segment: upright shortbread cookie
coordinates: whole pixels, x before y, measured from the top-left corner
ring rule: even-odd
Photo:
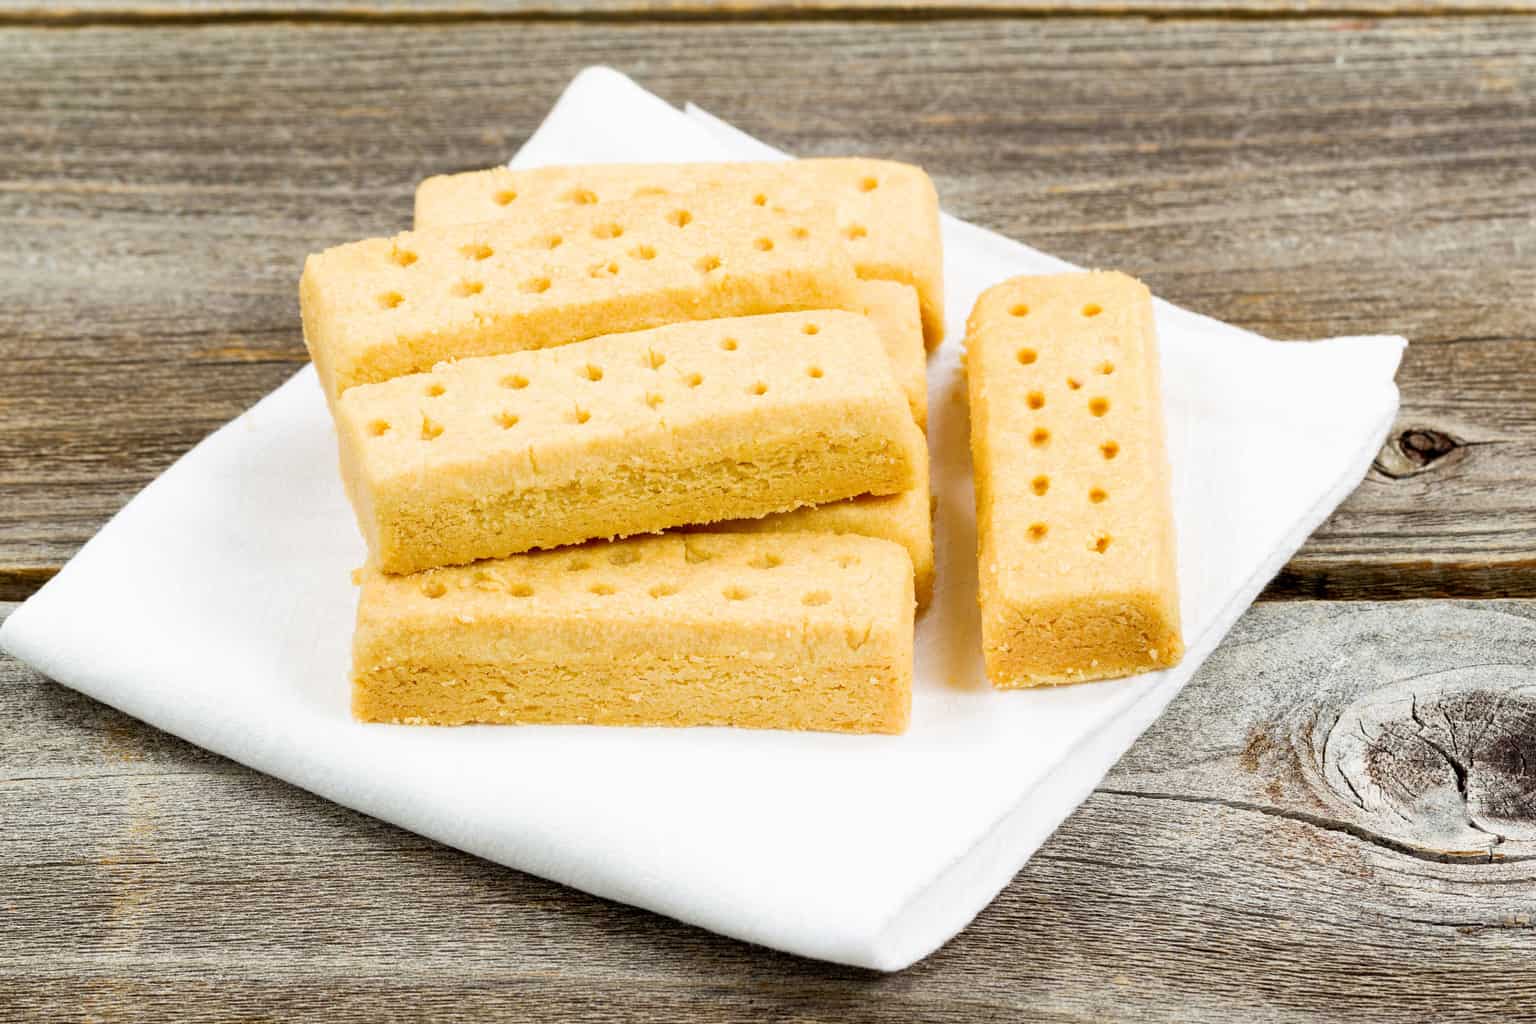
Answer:
[[[869,319],[851,312],[819,311],[677,324],[543,350],[443,364],[432,372],[349,389],[335,405],[343,471],[374,560],[386,572],[402,572],[584,541],[777,512],[865,493],[895,493],[915,486],[925,444]]]
[[[851,534],[888,540],[906,547],[914,568],[915,592],[919,608],[926,607],[931,599],[935,570],[932,512],[927,451],[925,446],[919,450],[917,483],[907,491],[890,495],[865,495],[840,501],[806,507],[757,519],[735,520],[713,524],[704,528],[711,532],[779,533],[811,532],[816,533]]]
[[[862,537],[788,534],[771,536],[671,535],[593,544],[405,576],[364,571],[353,648],[353,711],[360,720],[413,724],[531,723],[660,726],[725,726],[862,733],[900,733],[910,715],[913,644],[912,568],[901,546]]]
[[[967,357],[978,520],[982,630],[988,675],[996,687],[1029,687],[1116,677],[1174,665],[1182,658],[1174,534],[1158,360],[1150,293],[1141,283],[1118,272],[1014,278],[983,293],[968,321]]]
[[[418,187],[415,211],[416,228],[512,218],[520,220],[543,217],[548,209],[579,207],[640,196],[692,194],[705,189],[724,190],[736,204],[770,207],[776,203],[830,202],[836,206],[837,227],[862,277],[895,281],[914,286],[920,294],[924,329],[930,349],[942,341],[944,316],[942,257],[937,195],[931,179],[920,168],[903,163],[865,159],[809,159],[785,162],[567,166],[515,171],[505,168],[432,177]]]
[[[806,309],[858,309],[857,279],[828,207],[785,208],[742,204],[736,195],[705,192],[677,197],[654,197],[604,205],[548,208],[539,216],[482,224],[448,226],[340,246],[307,258],[300,287],[306,342],[330,399],[354,386],[427,370],[442,360],[550,347],[606,334],[644,329],[673,322]]]
[[[897,378],[907,393],[914,417],[920,427],[926,430],[927,414],[927,367],[917,295],[914,289],[909,286],[886,281],[862,281],[858,289],[858,309],[871,319],[883,341]]]

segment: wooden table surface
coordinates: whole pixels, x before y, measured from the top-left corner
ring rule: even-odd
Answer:
[[[1173,301],[1279,338],[1396,331],[1409,336],[1400,420],[1366,481],[1293,560],[1170,710],[975,924],[923,964],[891,977],[773,954],[485,863],[337,807],[176,740],[0,659],[0,1019],[643,1020],[1439,1021],[1536,1019],[1536,313],[1536,8],[1513,0],[1239,0],[1237,15],[1213,0],[730,0],[516,0],[474,3],[364,0],[0,0],[0,602],[22,600],[170,461],[303,364],[294,282],[306,251],[404,226],[419,177],[505,160],[582,65],[608,62],[673,101],[691,100],[800,155],[866,153],[925,164],[951,211],[1080,263],[1128,269]]]

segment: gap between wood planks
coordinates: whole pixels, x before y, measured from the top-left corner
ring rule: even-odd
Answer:
[[[1514,563],[1434,565],[1407,570],[1401,565],[1365,566],[1352,562],[1345,571],[1332,572],[1330,566],[1302,558],[1286,566],[1268,583],[1255,602],[1304,601],[1329,601],[1352,602],[1437,599],[1448,600],[1476,600],[1493,598],[1536,599],[1536,560]],[[0,601],[24,601],[58,573],[60,566],[0,566]]]

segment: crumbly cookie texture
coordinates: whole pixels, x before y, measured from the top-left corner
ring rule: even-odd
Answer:
[[[910,714],[913,631],[912,569],[904,548],[889,542],[851,535],[667,535],[546,551],[403,577],[363,570],[353,653],[353,711],[365,721],[441,725],[474,723],[723,726],[864,733],[902,733]]]
[[[862,281],[858,289],[859,310],[869,317],[885,345],[892,367],[908,398],[914,418],[920,428],[926,430],[928,409],[926,351],[924,347],[920,315],[916,291],[909,286],[886,281]]]
[[[541,350],[441,364],[432,372],[349,389],[334,405],[343,474],[373,560],[383,571],[398,573],[686,524],[755,517],[863,494],[893,494],[917,486],[926,446],[869,319],[859,314],[826,310],[677,324]]]
[[[307,258],[299,289],[306,343],[330,399],[355,386],[428,370],[442,360],[550,347],[607,334],[645,329],[675,322],[806,309],[860,309],[856,276],[830,206],[755,206],[729,191],[711,190],[675,197],[650,197],[607,204],[551,207],[536,215],[487,223],[446,226],[339,246]]]
[[[1099,272],[1013,278],[983,293],[969,318],[966,345],[977,506],[982,634],[988,675],[997,688],[1031,687],[1118,677],[1174,665],[1182,658],[1173,515],[1151,296],[1143,284],[1123,274]]]
[[[935,573],[935,562],[927,450],[925,446],[919,450],[917,483],[910,490],[890,495],[866,495],[753,519],[727,521],[702,528],[714,532],[773,533],[804,532],[860,535],[888,540],[906,547],[913,564],[915,591],[919,609],[926,607],[931,599]]]
[[[920,609],[931,601],[935,569],[928,453],[925,445],[917,451],[918,480],[914,488],[892,495],[865,495],[754,519],[734,520],[699,528],[715,532],[748,532],[763,533],[806,532],[863,535],[892,541],[906,547],[914,565],[916,598]],[[893,367],[907,393],[915,420],[924,427],[926,418],[926,359],[914,290],[908,286],[882,281],[864,281],[860,287],[864,310],[884,342]]]
[[[568,209],[635,197],[689,195],[703,189],[723,190],[739,206],[769,207],[782,203],[830,202],[835,208],[836,228],[862,276],[913,285],[920,295],[924,330],[930,350],[943,339],[944,307],[940,227],[937,194],[932,181],[920,167],[896,162],[853,158],[829,158],[778,162],[567,166],[525,170],[501,168],[427,178],[417,189],[415,212],[416,227],[544,216],[549,209]]]

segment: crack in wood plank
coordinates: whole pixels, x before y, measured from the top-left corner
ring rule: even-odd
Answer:
[[[1304,811],[1263,805],[1247,801],[1204,796],[1108,788],[1100,788],[1094,792],[1117,796],[1151,800],[1165,800],[1222,807],[1297,822],[1328,831],[1343,834],[1394,853],[1420,860],[1444,864],[1467,863],[1513,863],[1536,859],[1536,854],[1522,854],[1506,857],[1487,851],[1433,851],[1420,848],[1350,822]]]

